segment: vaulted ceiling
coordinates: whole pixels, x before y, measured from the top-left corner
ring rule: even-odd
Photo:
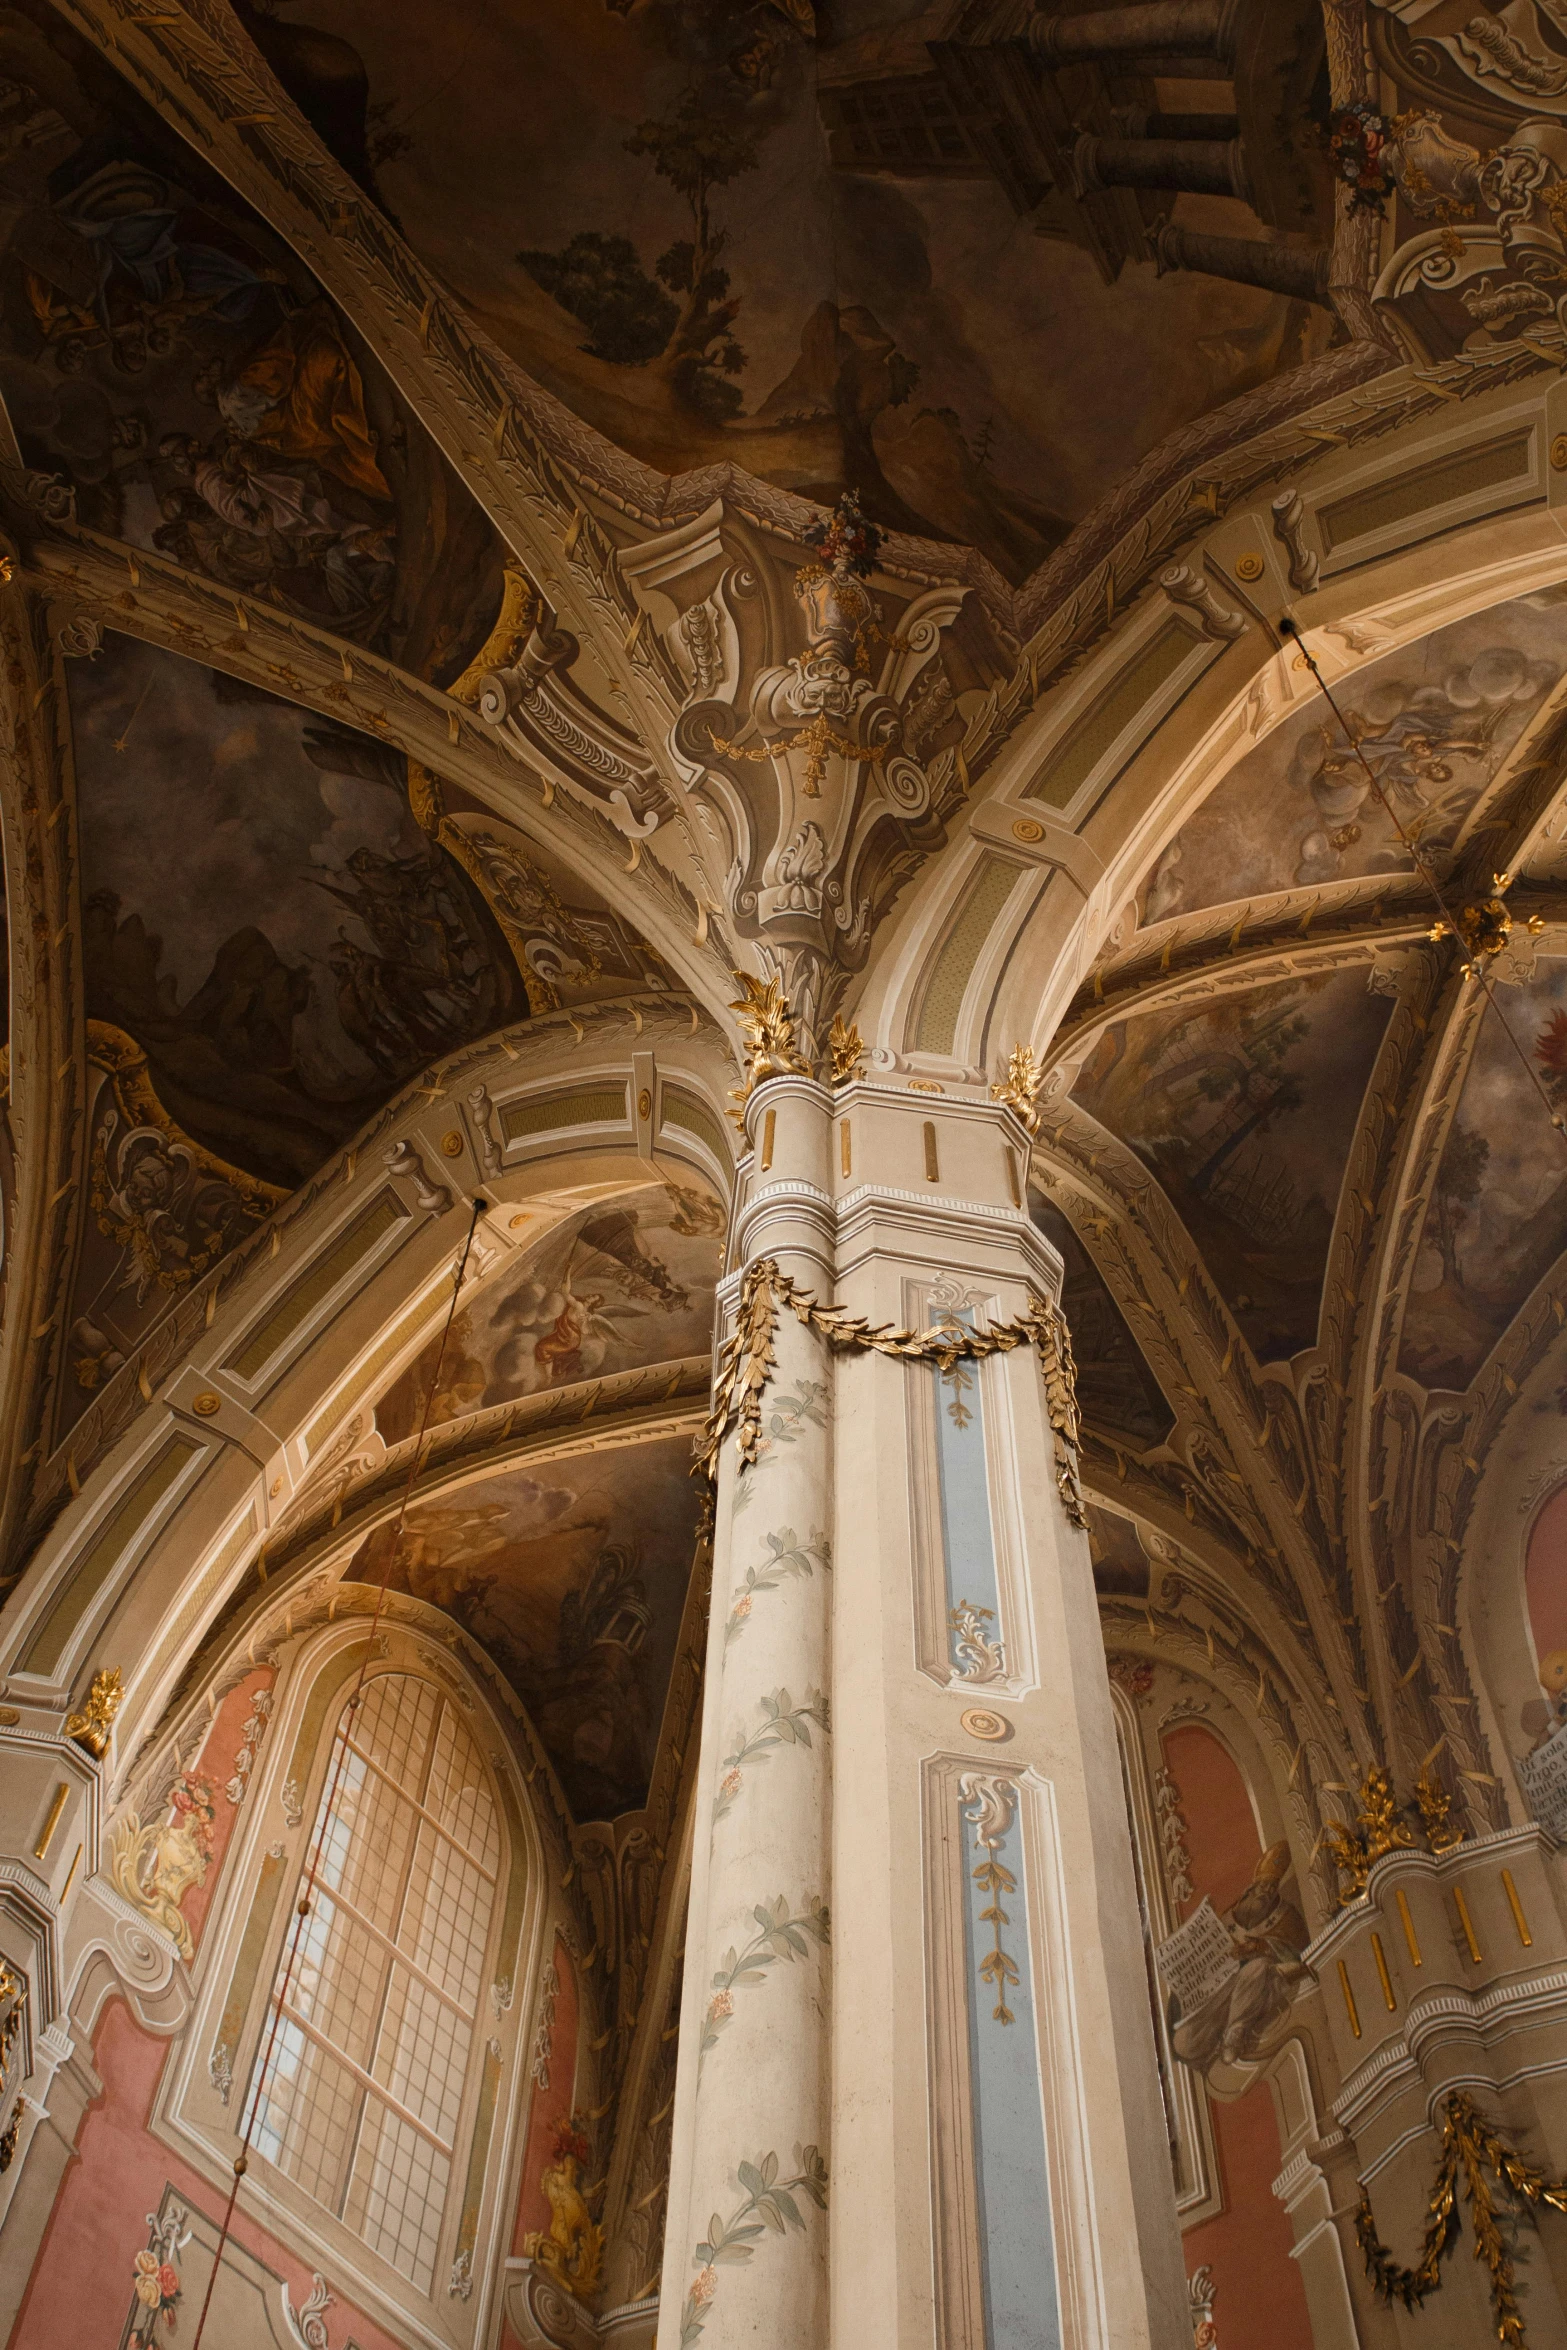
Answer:
[[[0,1383],[7,1588],[87,1516],[126,1443],[236,1303],[315,1264],[329,1205],[407,1141],[399,1196],[433,1218],[535,1148],[548,1229],[507,1242],[465,1303],[435,1411],[442,1480],[413,1510],[408,1590],[506,1662],[579,1819],[644,1803],[688,1579],[696,1512],[648,1383],[642,1434],[568,1477],[484,1447],[531,1399],[666,1369],[672,1397],[699,1389],[731,1155],[718,1124],[735,968],[782,973],[817,1046],[835,1008],[860,1017],[885,1081],[983,1088],[1025,1036],[1048,1066],[1031,1206],[1065,1260],[1105,1605],[1116,1634],[1220,1656],[1271,1720],[1300,1803],[1377,1752],[1450,1746],[1473,1804],[1492,1801],[1482,1708],[1453,1629],[1457,1565],[1487,1452],[1511,1411],[1550,1416],[1565,1164],[1549,1111],[1567,1077],[1560,499],[1558,105],[1476,63],[1458,0],[1408,26],[1394,7],[1242,9],[1244,40],[1154,56],[1097,37],[1097,12],[871,0],[675,0],[430,9],[214,0],[128,18],[105,0],[13,0],[0,14],[0,484],[13,576],[1,591],[10,1042],[0,1156],[7,1289]],[[436,1318],[427,1298],[392,1360],[296,1403],[319,1439],[264,1504],[283,1559],[373,1575]],[[804,696],[822,642],[805,585],[830,503],[851,491],[873,531],[838,704]],[[1411,841],[1453,909],[1513,871],[1512,910],[1543,921],[1492,968],[1494,1003],[1462,978]],[[1337,184],[1326,136],[1382,99],[1409,118],[1379,195]],[[566,1098],[571,1051],[620,1109],[530,1126],[500,1078]],[[1295,607],[1379,787],[1274,624]],[[678,1146],[659,1072],[692,1039]]]

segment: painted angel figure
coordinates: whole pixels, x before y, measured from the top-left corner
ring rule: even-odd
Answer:
[[[610,1305],[605,1290],[575,1290],[574,1259],[570,1257],[558,1285],[527,1281],[496,1310],[495,1327],[508,1333],[497,1349],[486,1400],[493,1403],[536,1388],[569,1384],[592,1375],[602,1367],[611,1347],[624,1339],[623,1320],[643,1317],[644,1309],[631,1304]]]

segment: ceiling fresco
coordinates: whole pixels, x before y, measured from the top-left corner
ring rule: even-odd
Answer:
[[[141,1050],[158,1100],[189,1137],[252,1176],[292,1189],[429,1060],[527,1012],[522,982],[482,897],[459,866],[416,827],[408,810],[406,761],[381,744],[211,670],[127,638],[111,637],[99,658],[69,664],[70,702],[79,798],[87,1013]]]
[[[1115,1023],[1106,1029],[1082,1070],[1072,1099],[1124,1142],[1153,1170],[1195,1242],[1258,1361],[1290,1356],[1312,1345],[1342,1177],[1362,1098],[1391,1009],[1390,998],[1370,991],[1365,968],[1302,978]]]
[[[1138,1529],[1130,1519],[1090,1502],[1086,1510],[1089,1540],[1095,1586],[1100,1593],[1148,1599],[1152,1571]]]
[[[1534,1090],[1522,1086],[1516,1043],[1537,1069],[1555,1111],[1567,1109],[1567,959],[1541,956],[1529,985],[1493,988],[1431,1191],[1403,1326],[1399,1367],[1429,1387],[1465,1389],[1535,1286],[1567,1246],[1567,1178],[1561,1139]]]
[[[294,254],[43,4],[3,11],[9,99],[0,155],[0,388],[26,463],[70,486],[79,520],[395,659],[418,674],[449,682],[483,642],[501,600],[501,555],[495,533],[360,341]]]
[[[3,1305],[11,1248],[11,1231],[15,1198],[15,1152],[10,1113],[10,963],[4,845],[0,840],[0,1072],[0,1185],[0,1309]]]
[[[398,0],[299,0],[286,16],[238,11],[315,127],[482,324],[543,386],[622,448],[671,475],[726,459],[772,482],[828,499],[847,484],[881,524],[976,544],[1014,581],[1027,575],[1138,455],[1209,408],[1327,346],[1334,324],[1325,308],[1210,277],[1156,273],[1143,230],[1161,218],[1247,238],[1265,233],[1253,212],[1229,196],[1196,193],[1086,206],[1055,186],[1024,186],[992,157],[1006,137],[980,98],[953,120],[931,44],[961,47],[981,78],[1013,54],[958,6],[850,0],[814,16],[806,0],[478,0],[457,19]],[[1190,111],[1234,106],[1227,82],[1151,82],[1079,68],[1061,103],[1097,120],[1117,101]]]
[[[1175,1419],[1103,1278],[1062,1210],[1033,1192],[1029,1204],[1033,1220],[1062,1255],[1064,1267],[1062,1302],[1071,1332],[1079,1402],[1086,1420],[1095,1430],[1126,1439],[1141,1449],[1163,1441]]]
[[[578,1819],[611,1818],[644,1802],[696,1543],[699,1500],[692,1478],[689,1437],[676,1437],[500,1473],[410,1511],[388,1585],[442,1609],[483,1645],[523,1698]],[[379,1583],[393,1539],[390,1524],[366,1539],[347,1570],[350,1579]]]
[[[1558,586],[1473,615],[1358,670],[1336,690],[1341,705],[1406,834],[1428,852],[1447,849],[1567,665],[1562,652],[1562,610],[1567,591]],[[1242,758],[1164,849],[1138,893],[1144,924],[1211,906],[1310,884],[1413,869],[1409,852],[1329,711],[1309,700]]]
[[[714,1291],[724,1219],[720,1203],[698,1188],[655,1183],[572,1214],[493,1278],[456,1316],[444,1352],[434,1339],[377,1400],[375,1426],[388,1445],[415,1433],[439,1356],[445,1365],[430,1408],[431,1426],[544,1390],[708,1350],[711,1340]]]

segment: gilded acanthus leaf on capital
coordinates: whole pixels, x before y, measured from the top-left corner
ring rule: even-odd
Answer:
[[[831,1083],[835,1087],[852,1082],[860,1073],[866,1049],[865,1042],[856,1024],[846,1023],[839,1013],[834,1018],[827,1040]]]
[[[1030,1137],[1037,1137],[1041,1124],[1038,1100],[1043,1081],[1043,1074],[1030,1047],[1020,1044],[1014,1047],[1009,1058],[1005,1079],[991,1086],[992,1099],[1012,1109]]]
[[[733,974],[742,992],[728,1007],[737,1015],[742,1034],[745,1059],[745,1082],[734,1094],[737,1122],[752,1091],[768,1078],[784,1075],[811,1075],[810,1065],[795,1047],[795,1016],[776,976],[763,983],[748,973]]]

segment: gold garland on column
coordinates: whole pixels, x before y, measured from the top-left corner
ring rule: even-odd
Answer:
[[[1029,1344],[1039,1352],[1044,1377],[1048,1417],[1056,1440],[1056,1483],[1071,1524],[1087,1527],[1077,1465],[1080,1425],[1075,1393],[1075,1366],[1066,1322],[1049,1299],[1030,1287],[1028,1312],[1014,1320],[975,1331],[956,1321],[920,1332],[869,1323],[837,1306],[822,1306],[767,1257],[755,1261],[744,1274],[735,1326],[720,1352],[714,1385],[714,1401],[696,1448],[696,1469],[715,1483],[720,1451],[731,1424],[735,1424],[741,1465],[753,1466],[759,1456],[762,1400],[776,1365],[775,1334],[780,1309],[786,1309],[833,1346],[934,1363],[948,1377],[959,1361],[982,1359]]]
[[[1397,2263],[1377,2232],[1368,2191],[1362,2189],[1355,2225],[1368,2276],[1380,2298],[1415,2310],[1441,2284],[1441,2265],[1456,2243],[1460,2229],[1457,2194],[1460,2178],[1470,2207],[1475,2256],[1488,2268],[1497,2342],[1528,2350],[1517,2299],[1514,2261],[1500,2226],[1488,2174],[1529,2205],[1544,2204],[1567,2215],[1567,2182],[1553,2182],[1503,2141],[1479,2115],[1469,2095],[1454,2091],[1444,2102],[1440,2160],[1428,2203],[1428,2218],[1420,2261],[1411,2269]]]

